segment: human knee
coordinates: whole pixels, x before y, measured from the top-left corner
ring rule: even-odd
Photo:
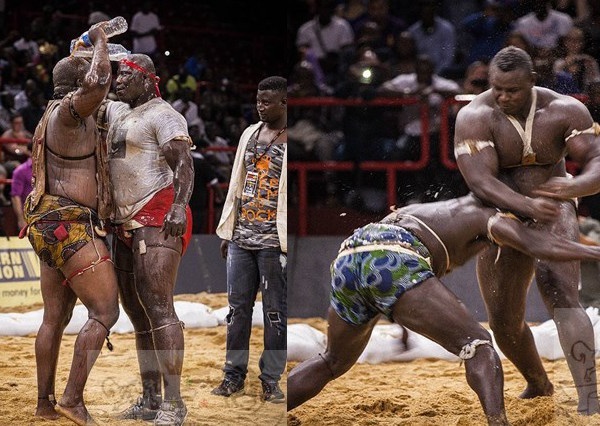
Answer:
[[[99,322],[103,325],[109,330],[117,321],[119,316],[119,310],[118,305],[116,306],[92,313],[91,312],[89,317]]]
[[[522,331],[525,325],[524,320],[512,318],[508,316],[497,316],[495,317],[490,317],[489,324],[490,329],[492,330],[496,338],[518,334]]]
[[[341,357],[332,355],[329,351],[322,355],[319,354],[325,363],[331,374],[333,378],[338,378],[350,369],[354,364],[354,362],[348,359]]]

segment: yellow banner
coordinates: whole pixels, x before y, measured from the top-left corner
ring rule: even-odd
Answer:
[[[28,305],[42,302],[40,287],[40,268],[39,259],[33,250],[28,240],[15,237],[0,237],[0,307],[10,307],[22,305]]]

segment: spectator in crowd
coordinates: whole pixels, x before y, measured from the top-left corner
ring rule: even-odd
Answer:
[[[444,78],[435,73],[433,61],[426,55],[419,55],[416,66],[416,72],[409,74],[401,74],[383,83],[378,90],[382,96],[420,97],[429,103],[429,130],[430,136],[434,137],[439,134],[440,122],[439,109],[444,97],[460,93],[460,86],[455,81]],[[401,158],[416,160],[421,141],[421,133],[420,104],[405,105],[398,117],[402,133],[399,146],[402,151]]]
[[[94,0],[89,2],[89,6],[88,25],[92,25],[101,22],[110,20],[111,16],[104,10],[105,6],[104,2]]]
[[[37,42],[33,37],[31,26],[25,26],[22,30],[18,39],[14,42],[12,46],[14,49],[15,56],[14,57],[17,67],[25,69],[34,65],[39,61],[39,47]]]
[[[511,31],[507,37],[505,41],[505,46],[503,47],[512,46],[517,47],[523,50],[533,57],[535,54],[535,50],[520,31]]]
[[[480,61],[475,61],[468,66],[462,84],[462,90],[461,94],[463,103],[459,103],[453,106],[453,113],[452,117],[448,117],[451,119],[450,127],[453,127],[454,123],[454,118],[460,109],[466,105],[466,102],[470,102],[475,96],[481,94],[489,88],[489,82],[488,77],[489,71],[489,67],[487,63]]]
[[[568,72],[564,70],[556,70],[554,66],[556,58],[554,49],[544,48],[537,48],[536,54],[533,58],[534,69],[537,75],[536,81],[536,85],[548,88],[562,94],[576,94],[581,92],[581,88],[577,84],[575,78]]]
[[[167,100],[171,102],[175,101],[181,94],[184,89],[190,90],[191,94],[191,100],[196,92],[198,86],[196,78],[182,65],[179,69],[178,73],[170,77],[166,84]]]
[[[214,194],[214,202],[216,206],[223,203],[224,195],[220,185],[219,178],[213,166],[200,152],[192,151],[191,155],[193,160],[194,168],[194,188],[189,203],[192,213],[192,234],[207,233],[212,233],[214,229],[208,229],[207,225],[208,189],[209,185]]]
[[[4,143],[2,144],[3,162],[8,171],[10,177],[16,167],[27,160],[31,156],[31,152],[27,147],[27,141],[31,141],[32,135],[24,126],[23,118],[21,114],[17,113],[11,117],[11,128],[2,133],[2,137],[5,138],[18,139],[23,140],[23,143],[16,142]]]
[[[596,81],[600,81],[600,72],[597,60],[591,56],[583,52],[585,41],[584,31],[577,27],[573,27],[562,40],[564,47],[564,51],[563,56],[555,60],[554,67],[555,72],[565,71],[572,75],[581,93],[587,88],[589,84]]]
[[[32,159],[30,156],[26,161],[17,167],[13,172],[11,186],[11,199],[13,210],[17,219],[18,230],[21,230],[27,225],[24,217],[24,205],[26,198],[32,190]],[[31,142],[27,145],[27,149],[31,152],[32,148],[32,144]]]
[[[221,181],[229,181],[231,174],[231,170],[233,163],[233,152],[227,151],[225,150],[230,148],[228,141],[218,134],[218,125],[214,122],[208,122],[206,124],[204,136],[201,141],[202,148],[212,148],[221,149],[220,151],[214,150],[210,150],[205,151],[205,156],[211,165],[215,170]]]
[[[39,90],[36,80],[30,78],[25,81],[24,89],[20,91],[14,96],[14,108],[17,110],[21,110],[30,104],[30,101],[33,97]]]
[[[288,88],[288,95],[291,97],[311,97],[320,95],[320,91],[317,82],[314,70],[314,67],[312,63],[306,60],[302,60],[294,66],[290,79],[290,84]]]
[[[533,11],[518,19],[515,24],[515,30],[523,34],[532,47],[536,48],[553,49],[558,46],[560,38],[564,36],[570,31],[573,26],[573,20],[569,15],[552,9],[551,1],[545,0],[526,0]]]
[[[598,60],[600,60],[600,0],[587,0],[587,4],[589,11],[587,15],[577,22],[577,26],[581,28],[584,32],[586,40],[586,43],[584,52]]]
[[[0,207],[7,206],[11,204],[11,202],[7,196],[6,192],[8,187],[11,187],[5,183],[4,180],[8,179],[8,173],[6,168],[0,163]],[[0,225],[0,231],[3,231],[2,227]]]
[[[336,9],[336,15],[345,20],[350,24],[352,28],[355,28],[355,24],[365,16],[367,12],[367,8],[365,0],[346,0],[348,1],[338,2]]]
[[[0,131],[3,132],[11,128],[11,117],[18,112],[16,110],[14,107],[14,96],[9,93],[5,91],[0,93]]]
[[[477,95],[485,91],[489,88],[489,82],[488,77],[489,71],[489,67],[487,63],[480,61],[475,61],[469,65],[466,71],[462,87],[462,94],[470,94]]]
[[[343,65],[345,50],[353,47],[354,39],[354,33],[348,22],[341,18],[335,15],[335,0],[316,0],[317,13],[315,17],[309,21],[305,23],[297,30],[296,45],[300,51],[309,50],[318,60],[325,75],[325,84],[331,87],[337,82]]]
[[[157,35],[162,29],[158,15],[153,10],[154,6],[154,2],[146,0],[142,3],[141,9],[133,15],[129,27],[129,33],[131,33],[133,40],[132,53],[139,53],[149,55],[152,59],[157,59],[158,48]]]
[[[438,2],[434,0],[419,0],[421,7],[421,19],[408,28],[408,32],[413,36],[416,44],[418,53],[429,56],[434,68],[434,72],[439,75],[450,69],[454,62],[454,58],[456,47],[456,36],[454,26],[448,21],[438,16],[437,13]]]
[[[344,111],[343,126],[345,137],[343,145],[344,150],[343,157],[348,160],[359,161],[366,159],[382,159],[386,156],[376,145],[383,139],[387,130],[383,123],[382,112],[372,108],[349,108]],[[382,63],[374,51],[367,46],[357,53],[355,61],[351,64],[344,79],[336,86],[335,95],[342,98],[358,98],[370,100],[377,96],[377,88],[390,77],[387,65]]]
[[[427,55],[419,55],[415,73],[399,75],[383,83],[379,89],[379,93],[383,96],[420,98],[423,102],[427,102],[429,106],[429,125],[430,159],[426,168],[422,171],[408,175],[405,180],[408,186],[417,189],[418,194],[407,194],[407,199],[426,201],[430,196],[437,199],[439,191],[427,188],[431,185],[437,185],[441,187],[448,187],[450,172],[440,165],[439,144],[439,134],[441,122],[440,111],[443,102],[446,97],[460,93],[461,89],[457,82],[441,77],[435,73],[433,63]],[[418,103],[404,106],[398,115],[398,125],[399,135],[396,145],[397,159],[415,161],[419,159],[422,154],[422,136],[421,107]]]
[[[412,35],[408,31],[404,31],[395,36],[395,40],[394,49],[388,64],[390,68],[390,75],[395,76],[401,74],[409,74],[415,72],[418,53],[415,41]]]
[[[26,130],[30,132],[34,131],[37,124],[43,115],[45,110],[46,99],[41,91],[38,90],[32,94],[29,104],[22,109],[17,111],[22,115],[23,121],[23,125]]]
[[[484,10],[468,15],[461,23],[460,31],[470,36],[470,45],[468,49],[467,59],[467,63],[472,63],[476,61],[488,61],[503,47],[507,37],[513,28],[513,16],[511,4],[506,0],[485,0]]]
[[[356,35],[362,32],[364,26],[370,23],[375,23],[379,29],[377,39],[371,44],[371,48],[379,52],[386,50],[392,51],[394,45],[396,36],[406,28],[405,22],[399,17],[390,14],[389,0],[368,0],[367,13],[353,25],[353,30]]]
[[[185,70],[188,74],[192,76],[198,81],[206,78],[209,72],[208,68],[208,64],[205,56],[203,52],[199,49],[186,58],[183,66]]]
[[[172,103],[173,108],[178,112],[183,115],[187,123],[190,136],[194,135],[193,140],[196,141],[204,136],[205,132],[205,123],[199,115],[197,104],[193,101],[195,93],[190,89],[184,86],[178,93],[180,97],[173,102]]]

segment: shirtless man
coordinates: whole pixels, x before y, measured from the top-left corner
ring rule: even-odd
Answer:
[[[460,110],[456,121],[455,154],[460,171],[472,192],[486,204],[536,220],[540,229],[555,232],[566,239],[576,241],[579,235],[574,198],[594,194],[600,190],[600,146],[594,136],[598,132],[586,107],[578,100],[535,85],[535,76],[530,56],[518,47],[506,47],[495,56],[490,65],[490,89],[475,98],[471,103]],[[492,247],[478,258],[477,271],[481,289],[488,313],[490,326],[502,351],[515,365],[528,382],[521,398],[529,398],[553,394],[553,387],[544,369],[525,319],[526,296],[534,273],[540,294],[557,326],[560,342],[574,380],[578,396],[578,411],[583,414],[598,413],[594,336],[592,326],[578,299],[579,262],[542,261],[509,248],[501,250]],[[582,165],[581,174],[568,179],[565,168],[565,155]],[[545,197],[531,198],[540,195],[555,198],[559,204]]]
[[[180,385],[184,351],[183,323],[178,319],[174,306],[173,295],[180,260],[191,237],[191,211],[187,204],[192,193],[194,177],[193,162],[190,152],[191,143],[185,118],[160,97],[158,82],[153,62],[147,55],[133,54],[120,61],[116,84],[116,93],[120,101],[107,101],[98,116],[98,124],[107,130],[109,162],[115,207],[114,223],[117,229],[113,253],[123,308],[134,325],[142,385],[142,397],[117,417],[124,419],[154,420],[154,425],[182,425],[188,411],[180,395]],[[161,392],[164,383],[164,400]]]
[[[49,419],[56,419],[61,414],[80,425],[92,422],[83,400],[84,387],[91,368],[99,354],[105,338],[109,349],[108,334],[119,315],[117,282],[102,228],[101,218],[107,211],[103,203],[106,199],[100,195],[107,180],[102,168],[103,155],[93,114],[109,91],[111,80],[111,67],[108,56],[107,39],[100,23],[90,28],[89,35],[95,49],[91,63],[82,58],[67,57],[57,63],[53,71],[54,95],[36,129],[33,141],[33,191],[27,196],[24,212],[27,225],[22,232],[22,238],[26,233],[41,262],[41,290],[44,303],[44,317],[35,342],[38,385],[38,399],[36,415]],[[73,309],[78,297],[88,310],[88,320],[81,329],[76,340],[72,364],[66,388],[58,404],[55,401],[55,377],[62,334],[71,317]]]
[[[391,320],[431,339],[465,361],[467,382],[477,394],[490,425],[508,425],[504,406],[502,365],[491,343],[490,334],[474,320],[460,300],[441,283],[439,278],[494,243],[505,249],[512,248],[536,257],[555,260],[594,259],[600,257],[600,247],[588,246],[558,237],[523,224],[513,215],[499,213],[494,209],[484,207],[478,199],[471,195],[441,202],[408,205],[392,213],[379,222],[362,227],[342,243],[339,254],[332,264],[332,287],[327,346],[326,352],[310,359],[293,368],[288,377],[288,411],[318,394],[328,382],[342,375],[352,367],[364,349],[381,313]]]

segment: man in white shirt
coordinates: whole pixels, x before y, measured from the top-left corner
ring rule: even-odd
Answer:
[[[145,1],[142,5],[141,10],[134,14],[132,18],[129,30],[133,38],[133,45],[132,49],[133,53],[143,53],[153,58],[157,51],[158,47],[156,38],[156,34],[162,29],[158,16],[153,12],[152,13],[153,2],[149,1]]]

